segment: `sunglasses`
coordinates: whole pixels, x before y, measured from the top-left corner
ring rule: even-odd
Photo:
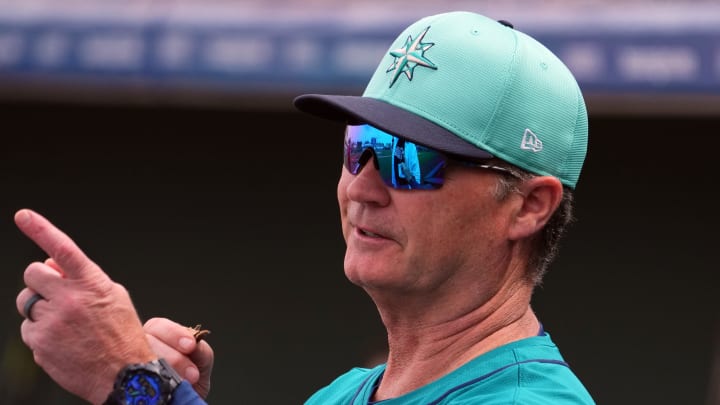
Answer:
[[[445,180],[445,168],[452,162],[467,166],[491,170],[515,177],[520,178],[508,169],[502,167],[456,157],[385,132],[372,126],[366,124],[357,126],[347,125],[344,144],[344,166],[352,175],[357,175],[367,162],[372,159],[376,168],[385,184],[396,189],[432,190],[440,188]]]

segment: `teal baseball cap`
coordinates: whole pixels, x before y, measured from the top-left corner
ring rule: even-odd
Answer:
[[[382,130],[448,153],[476,159],[498,158],[535,174],[555,176],[566,186],[575,188],[586,156],[588,137],[588,122],[585,104],[581,91],[572,73],[560,59],[537,40],[515,29],[508,23],[469,12],[450,12],[423,18],[407,27],[390,46],[361,96],[314,94],[301,95],[294,100],[295,106],[303,112],[353,125],[369,124]]]

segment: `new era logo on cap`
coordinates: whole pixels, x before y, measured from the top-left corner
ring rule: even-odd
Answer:
[[[525,150],[529,150],[533,152],[538,152],[542,151],[543,147],[542,141],[538,138],[536,134],[529,129],[525,129],[521,143],[520,147]]]

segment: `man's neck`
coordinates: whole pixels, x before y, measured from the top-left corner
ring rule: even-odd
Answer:
[[[537,335],[540,328],[539,322],[529,306],[529,300],[532,288],[528,287],[509,291],[501,291],[485,303],[471,310],[464,309],[444,318],[435,318],[429,310],[425,319],[418,319],[417,313],[407,319],[395,312],[389,314],[379,307],[388,332],[388,342],[389,352],[386,370],[382,381],[375,394],[375,401],[400,396],[438,379],[480,355],[510,342]]]

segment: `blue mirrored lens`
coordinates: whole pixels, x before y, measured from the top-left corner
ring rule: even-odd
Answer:
[[[446,156],[440,152],[405,139],[389,134],[369,125],[347,126],[344,147],[344,165],[352,174],[357,175],[364,165],[373,160],[385,184],[397,189],[438,189],[443,183],[444,170],[447,162]]]

